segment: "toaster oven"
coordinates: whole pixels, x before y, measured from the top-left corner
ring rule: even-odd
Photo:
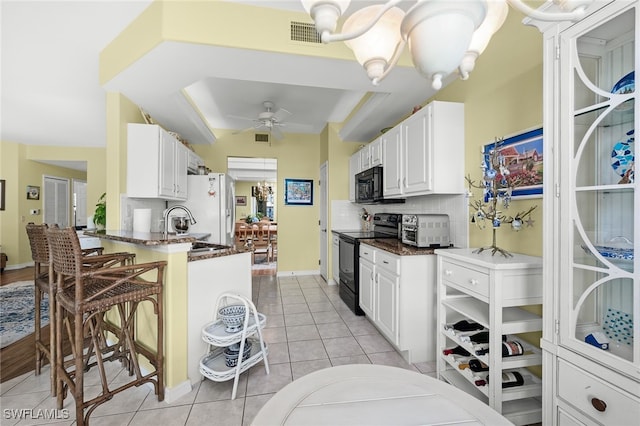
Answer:
[[[401,233],[401,239],[402,243],[418,247],[422,247],[441,248],[450,246],[450,234],[449,217],[445,214],[403,214],[402,218]]]

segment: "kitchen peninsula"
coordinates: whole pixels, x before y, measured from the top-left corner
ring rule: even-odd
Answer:
[[[192,384],[200,380],[199,367],[199,360],[205,354],[206,346],[200,336],[202,326],[213,319],[217,299],[222,293],[229,292],[251,298],[251,252],[240,248],[230,247],[225,249],[208,251],[191,250],[192,244],[200,239],[206,238],[207,234],[168,235],[158,232],[143,233],[117,230],[85,231],[86,235],[100,238],[106,251],[126,251],[136,253],[136,262],[142,262],[162,260],[167,261],[164,280],[165,380],[165,399],[170,402],[189,392]],[[146,342],[145,336],[149,335],[148,342],[156,331],[145,320],[148,314],[142,309],[142,317],[138,317],[136,324],[136,332]]]

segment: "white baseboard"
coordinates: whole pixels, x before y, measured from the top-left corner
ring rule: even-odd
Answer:
[[[317,270],[295,271],[279,271],[277,272],[277,276],[281,277],[294,276],[302,276],[315,275],[319,275],[321,270]]]
[[[329,286],[333,286],[338,285],[338,281],[337,283],[332,277],[327,283]]]
[[[34,262],[33,261],[25,263],[10,265],[6,265],[4,269],[7,270],[13,270],[22,269],[28,267],[34,266]]]
[[[183,396],[186,395],[192,391],[192,386],[190,380],[187,380],[171,388],[165,387],[165,396],[164,401],[170,404],[171,403],[177,400]]]

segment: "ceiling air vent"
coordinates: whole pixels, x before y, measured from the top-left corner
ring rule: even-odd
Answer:
[[[255,136],[255,142],[269,142],[269,134],[262,134],[256,133]]]
[[[321,44],[322,43],[320,35],[317,32],[314,24],[301,22],[291,21],[291,40],[304,42]]]

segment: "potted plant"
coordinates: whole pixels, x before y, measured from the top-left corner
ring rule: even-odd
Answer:
[[[94,213],[93,221],[95,225],[97,230],[104,230],[106,226],[106,193],[103,193],[99,199]]]

